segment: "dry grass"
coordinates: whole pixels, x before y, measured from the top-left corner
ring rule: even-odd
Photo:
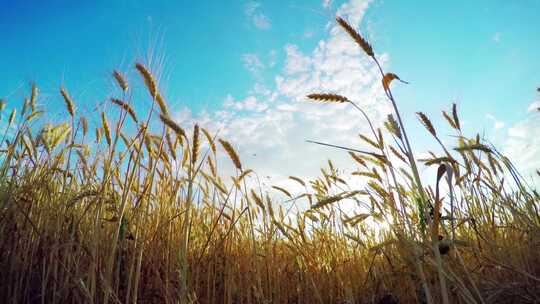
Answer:
[[[149,111],[144,123],[140,123],[131,106],[127,81],[119,72],[112,73],[124,96],[115,99],[114,129],[103,111],[95,139],[88,135],[88,122],[75,108],[67,92],[61,89],[71,120],[51,125],[39,123],[43,112],[34,105],[39,97],[37,87],[33,86],[28,100],[33,106],[16,121],[16,109],[9,117],[8,126],[17,126],[6,133],[1,143],[0,187],[0,296],[8,303],[389,303],[393,299],[408,303],[538,303],[540,296],[540,218],[538,214],[540,196],[523,182],[509,160],[475,136],[468,138],[461,132],[456,105],[443,116],[457,135],[456,149],[448,148],[438,139],[433,122],[419,112],[420,119],[441,146],[440,152],[423,161],[425,166],[438,166],[438,174],[431,180],[420,180],[417,164],[388,81],[385,90],[395,110],[386,123],[387,133],[373,127],[372,134],[362,134],[361,139],[369,144],[370,152],[350,152],[356,176],[361,176],[366,183],[349,184],[330,161],[319,178],[307,180],[291,176],[306,191],[298,194],[278,186],[267,189],[246,186],[253,172],[242,167],[239,155],[228,141],[219,139],[225,153],[238,171],[230,180],[221,176],[214,134],[195,125],[190,139],[182,127],[171,119],[154,77],[144,65],[136,64],[152,99],[157,102],[161,112],[158,120],[154,111]],[[378,66],[370,45],[342,19],[337,20]],[[345,214],[339,206],[342,200],[354,201],[366,211],[358,214]],[[332,94],[311,94],[312,99],[353,103],[343,96]],[[293,213],[287,211],[301,201],[308,202],[310,208]],[[272,200],[278,193],[286,195],[287,201]],[[208,142],[208,150],[201,143],[200,130]],[[146,126],[161,121],[161,130]],[[376,229],[368,221],[379,223],[382,228]],[[74,123],[78,117],[83,130]],[[103,133],[107,143],[99,141]],[[381,70],[381,81],[387,75]]]

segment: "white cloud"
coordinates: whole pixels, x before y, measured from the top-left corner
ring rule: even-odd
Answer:
[[[255,76],[258,77],[260,76],[260,71],[265,68],[265,66],[261,61],[258,55],[256,54],[248,53],[242,55],[242,59],[244,63],[244,67],[251,73]]]
[[[305,72],[309,72],[312,68],[312,58],[303,55],[298,49],[297,45],[286,45],[284,49],[287,56],[287,59],[285,67],[285,73],[289,75]]]
[[[325,8],[329,8],[332,4],[333,1],[331,0],[323,0],[323,7]]]
[[[353,25],[359,25],[368,7],[372,0],[351,0],[340,7],[337,12],[337,15],[344,17]],[[338,28],[335,25],[334,28]]]
[[[496,117],[491,114],[487,113],[489,114],[486,114],[486,118],[492,121],[493,122],[493,126],[495,130],[497,130],[502,129],[505,125],[505,123],[504,122],[497,119],[496,118]]]
[[[306,30],[303,35],[304,40],[305,39],[308,39],[313,37],[315,33],[313,30]]]
[[[203,124],[198,116],[182,120],[186,124],[190,124],[192,120],[197,120],[200,124],[213,131],[220,130],[219,136],[228,139],[238,151],[245,167],[253,169],[262,176],[270,176],[272,184],[282,182],[290,175],[313,177],[320,173],[319,168],[325,165],[328,158],[332,159],[337,167],[351,171],[356,169],[346,152],[306,143],[306,139],[317,140],[357,148],[361,144],[356,134],[368,132],[367,124],[359,112],[347,104],[328,104],[309,102],[305,96],[310,93],[317,92],[338,93],[347,96],[365,110],[376,125],[380,125],[390,110],[390,105],[384,96],[378,70],[346,33],[334,24],[330,29],[328,37],[320,41],[313,51],[305,52],[292,43],[283,47],[286,58],[282,71],[268,87],[257,83],[245,99],[239,100],[232,96],[226,96],[223,109],[210,115],[214,119],[209,119]],[[357,27],[370,1],[353,0],[339,8],[338,13]],[[388,62],[388,56],[384,54],[377,54],[383,66]],[[257,11],[255,6],[250,13]]]
[[[540,169],[540,133],[537,128],[540,124],[540,113],[532,111],[525,119],[518,122],[508,129],[507,138],[504,147],[503,152],[514,164],[526,179],[538,188],[540,190],[540,176],[535,172]],[[529,112],[540,104],[538,101],[533,103],[529,107]]]
[[[496,32],[493,36],[492,38],[494,42],[498,43],[500,42],[502,37],[502,33],[500,32]]]
[[[234,99],[231,95],[227,95],[225,99],[223,104],[225,108],[234,111],[248,111],[257,113],[265,111],[268,107],[268,105],[259,101],[256,96],[249,96],[242,101],[238,101]]]
[[[260,12],[260,3],[256,2],[250,2],[245,5],[245,9],[244,11],[246,15],[254,25],[257,28],[261,30],[267,30],[271,28],[271,24],[270,20],[267,16]]]
[[[272,49],[274,50],[270,50],[269,55],[269,60],[268,65],[270,68],[274,67],[277,63],[277,58],[278,54],[276,50]]]
[[[527,111],[529,112],[540,111],[540,101],[536,101],[532,103],[529,106]]]
[[[260,29],[267,30],[265,29],[270,29],[271,26],[270,21],[265,15],[261,14],[256,14],[258,15],[253,16],[253,21],[255,26]]]

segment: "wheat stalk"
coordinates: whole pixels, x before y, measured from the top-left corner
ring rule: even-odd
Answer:
[[[129,88],[128,84],[123,74],[120,72],[116,70],[114,70],[112,74],[120,88],[123,90],[121,91],[127,92]]]
[[[32,83],[31,93],[30,102],[32,110],[33,111],[35,111],[37,98],[39,91],[39,90],[35,83]]]
[[[169,115],[168,107],[167,107],[166,103],[163,98],[161,94],[158,93],[158,94],[155,98],[161,110],[161,112],[165,114],[165,115]]]
[[[468,151],[477,150],[482,151],[487,153],[491,153],[493,152],[490,148],[485,145],[478,143],[474,143],[469,145],[464,145],[460,147],[455,148],[453,149],[460,152],[464,151]]]
[[[140,63],[136,63],[136,68],[142,76],[149,91],[153,99],[157,102],[160,109],[163,114],[168,116],[169,112],[166,104],[163,98],[159,92],[158,93],[157,84],[154,77],[144,65]]]
[[[384,124],[388,131],[397,137],[397,138],[402,139],[402,134],[398,124],[392,114],[389,114],[387,118],[389,119],[384,123]]]
[[[120,137],[124,143],[124,144],[126,147],[130,147],[131,145],[131,141],[124,133],[120,131],[119,133]]]
[[[9,117],[8,122],[8,126],[11,126],[13,123],[15,119],[17,111],[16,109],[13,109]]]
[[[132,107],[128,104],[119,99],[113,98],[111,98],[111,102],[119,106],[125,110],[135,122],[136,123],[138,123],[138,119]]]
[[[102,132],[101,134],[101,128],[97,127],[96,126],[95,130],[96,144],[97,142],[99,144],[101,141]]]
[[[425,113],[420,112],[415,113],[419,116],[419,118],[427,130],[435,137],[437,137],[435,129],[432,124],[428,117],[424,114]]]
[[[354,191],[350,192],[344,192],[337,195],[331,196],[323,199],[317,202],[315,205],[311,206],[311,209],[318,209],[342,200],[348,198],[352,197],[360,193],[358,192],[360,191]]]
[[[402,161],[407,164],[408,164],[408,162],[403,155],[392,146],[389,146],[390,149],[392,153]]]
[[[104,112],[101,112],[102,123],[102,127],[104,131],[106,140],[108,145],[110,146],[112,144],[112,140],[111,133],[108,121]]]
[[[168,127],[174,131],[179,138],[186,137],[187,139],[185,131],[175,122],[169,117],[163,114],[160,114],[160,120]]]
[[[306,186],[305,182],[301,179],[297,177],[293,176],[289,176],[288,178],[295,181],[305,187]]]
[[[458,128],[455,123],[454,121],[449,115],[446,111],[442,111],[443,116],[447,121],[452,128],[457,129],[458,129]]]
[[[217,175],[217,171],[213,161],[211,157],[208,157],[207,160],[208,164],[210,168],[210,171],[214,177],[215,176]]]
[[[252,169],[248,169],[248,170],[243,171],[241,175],[237,178],[238,182],[240,182],[246,177],[250,174],[254,172],[253,171]]]
[[[290,198],[292,198],[292,196],[290,192],[283,188],[278,186],[273,186],[275,185],[271,186],[273,188],[283,193]]]
[[[253,199],[257,206],[258,206],[264,211],[266,209],[262,199],[261,199],[253,189],[251,189],[251,195]]]
[[[230,143],[222,139],[219,139],[219,141],[225,150],[237,169],[242,170],[242,166],[239,158],[238,155]]]
[[[452,109],[452,113],[454,121],[455,124],[457,129],[460,130],[460,124],[457,112],[457,105],[454,103],[453,102]]]
[[[97,196],[101,193],[99,191],[95,190],[87,190],[77,194],[77,195],[70,199],[68,203],[67,204],[68,206],[72,206],[76,204],[78,202],[82,200],[87,197],[93,196]]]
[[[157,85],[155,80],[153,76],[144,65],[140,63],[136,63],[135,67],[143,77],[145,84],[150,93],[153,98],[157,95]]]
[[[215,143],[212,137],[209,132],[209,131],[204,128],[202,128],[202,131],[206,138],[208,142],[213,153],[216,154],[216,150],[217,151]]]
[[[191,160],[193,165],[196,163],[199,151],[200,143],[199,132],[199,128],[198,124],[195,124],[193,131],[192,150],[191,155],[192,153],[192,160]]]
[[[337,17],[336,19],[339,24],[353,39],[364,51],[368,56],[373,57],[374,57],[374,53],[371,45],[354,29],[343,19],[341,17]]]
[[[165,137],[166,137],[167,146],[168,146],[170,153],[174,160],[178,159],[177,158],[176,152],[175,145],[171,137],[170,132],[167,132]]]
[[[82,127],[83,135],[86,135],[88,132],[88,123],[87,119],[83,116],[82,117],[81,115],[80,120]]]
[[[307,95],[308,98],[313,100],[327,102],[333,102],[340,103],[349,102],[348,98],[337,94],[327,93],[315,93]]]
[[[364,141],[370,145],[377,149],[382,149],[382,146],[377,143],[374,141],[370,139],[366,136],[362,134],[358,134],[359,137]]]
[[[71,116],[74,117],[75,113],[75,108],[74,103],[72,99],[65,88],[62,86],[60,90],[60,92],[63,97],[68,111]]]
[[[365,161],[361,158],[361,156],[351,151],[348,152],[351,157],[357,162],[361,165],[365,167],[367,167],[367,165]]]

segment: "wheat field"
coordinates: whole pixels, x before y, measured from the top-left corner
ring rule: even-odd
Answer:
[[[540,195],[523,180],[511,161],[476,134],[463,134],[458,109],[455,103],[438,118],[454,130],[455,144],[445,145],[430,119],[420,111],[416,115],[443,152],[419,160],[413,152],[416,139],[408,137],[392,88],[399,76],[383,70],[370,44],[343,19],[337,21],[379,70],[384,91],[393,108],[382,129],[374,127],[362,108],[345,96],[323,92],[306,92],[307,98],[329,108],[335,103],[349,104],[372,128],[359,139],[371,148],[363,151],[340,147],[348,151],[355,176],[365,181],[362,187],[348,184],[331,162],[323,167],[320,176],[311,180],[294,176],[289,178],[306,190],[298,196],[278,185],[268,188],[247,181],[255,172],[244,167],[234,144],[198,125],[184,127],[172,117],[153,73],[144,63],[136,63],[133,69],[144,82],[153,106],[144,117],[133,108],[131,81],[117,70],[110,75],[118,87],[107,111],[100,111],[95,118],[81,115],[67,88],[61,87],[58,95],[65,103],[66,121],[55,124],[44,123],[46,111],[39,103],[38,85],[33,85],[22,108],[2,116],[5,127],[1,144],[0,185],[0,296],[8,303],[540,303]],[[354,202],[363,207],[364,213],[348,214],[339,207],[342,201]],[[431,180],[422,179],[418,168],[432,165],[438,172]],[[309,208],[290,213],[282,202],[306,203]],[[223,155],[235,171],[232,177],[223,170]],[[384,223],[384,229],[376,229],[369,221]]]

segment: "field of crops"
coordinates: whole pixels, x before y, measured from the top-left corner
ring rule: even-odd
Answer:
[[[317,179],[289,178],[306,191],[298,195],[282,187],[265,188],[255,182],[254,172],[242,166],[242,151],[234,151],[235,144],[197,125],[184,128],[172,117],[149,66],[138,62],[133,68],[146,85],[145,97],[153,99],[153,107],[142,115],[132,108],[132,87],[123,74],[115,70],[111,77],[118,86],[107,108],[92,118],[81,115],[67,88],[61,87],[58,96],[65,101],[65,121],[57,124],[44,123],[46,113],[36,85],[31,88],[23,108],[2,114],[3,129],[0,158],[0,297],[8,303],[539,303],[540,299],[540,195],[525,183],[508,158],[474,134],[463,134],[456,104],[438,118],[455,131],[455,144],[444,145],[430,119],[419,111],[418,119],[444,152],[420,160],[413,153],[416,139],[408,137],[399,112],[399,96],[393,96],[391,87],[401,80],[396,74],[383,71],[369,43],[345,21],[336,20],[380,70],[380,78],[393,111],[382,128],[373,127],[363,109],[344,96],[322,92],[306,92],[308,98],[326,108],[344,102],[372,127],[370,133],[359,136],[369,150],[348,150],[355,177],[365,181],[362,186],[350,185],[330,161]],[[433,166],[438,173],[429,180],[422,180],[418,167]],[[344,201],[357,203],[364,212],[351,214],[339,206]],[[283,203],[305,203],[309,208],[289,210]],[[234,175],[224,171],[220,159],[231,162]]]

